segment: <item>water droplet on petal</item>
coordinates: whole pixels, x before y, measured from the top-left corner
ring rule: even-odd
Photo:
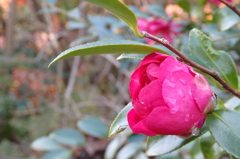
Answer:
[[[189,122],[190,119],[190,115],[188,114],[186,114],[185,119],[186,122]]]
[[[184,98],[185,96],[182,90],[180,90],[182,89],[178,90],[178,93],[181,98]]]
[[[194,115],[191,115],[191,119],[194,119]]]
[[[186,80],[185,80],[181,78],[180,77],[180,82],[185,85],[187,84]]]
[[[194,126],[192,128],[192,135],[194,136],[198,136],[200,132],[200,129]]]
[[[172,87],[176,86],[171,82],[169,80],[165,80],[167,86]]]
[[[144,104],[146,102],[141,102],[141,104]]]
[[[178,107],[175,107],[171,109],[170,112],[171,114],[175,114],[178,110]]]

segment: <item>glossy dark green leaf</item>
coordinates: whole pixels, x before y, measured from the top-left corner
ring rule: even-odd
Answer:
[[[60,150],[55,150],[48,153],[44,155],[42,159],[70,159],[72,154],[72,152],[70,150],[66,149],[58,149]]]
[[[87,117],[83,119],[78,121],[77,123],[77,127],[83,132],[91,136],[98,138],[107,138],[108,131],[109,129],[107,125],[98,118],[91,117]]]
[[[121,54],[117,59],[117,60],[126,59],[124,58],[136,59],[140,60],[145,59],[143,58],[147,55],[145,54]]]
[[[239,144],[240,146],[240,123],[239,125],[240,117],[240,113],[236,111],[232,110],[216,110],[211,114],[207,116],[207,125],[211,134],[219,145],[229,153],[235,156],[236,157],[240,157]]]
[[[178,0],[177,3],[182,9],[188,13],[192,10],[191,9],[190,2],[185,0]]]
[[[92,3],[101,7],[107,10],[125,22],[133,31],[136,36],[140,38],[143,38],[143,34],[142,36],[138,29],[138,24],[137,19],[134,13],[124,4],[118,0],[84,0],[85,1]]]
[[[120,54],[124,53],[135,54],[133,53],[142,54],[147,54],[151,53],[155,51],[168,54],[166,52],[158,48],[147,45],[139,42],[126,40],[104,40],[106,41],[101,41],[89,43],[82,45],[76,46],[67,50],[63,52],[54,59],[49,65],[50,66],[55,62],[59,60],[64,59],[70,57],[82,55],[104,54]]]
[[[223,51],[214,50],[212,40],[204,34],[198,30],[194,29],[190,31],[190,33],[189,44],[191,52],[191,56],[193,56],[195,60],[195,62],[209,69],[210,70],[215,70],[219,76],[235,89],[238,89],[238,76],[234,62],[229,54]]]
[[[133,108],[132,105],[131,101],[128,105],[121,110],[112,123],[110,127],[109,133],[108,133],[109,135],[107,136],[111,136],[111,135],[119,133],[125,130],[128,126],[127,118],[127,114],[130,110],[131,109]]]
[[[65,128],[63,129],[57,130],[53,132],[49,135],[50,138],[64,145],[75,146],[82,146],[84,145],[86,141],[84,136],[78,131],[73,129]]]
[[[31,148],[38,151],[50,151],[60,149],[61,147],[59,143],[53,140],[48,137],[42,137],[40,138],[39,138],[32,142],[34,143],[31,144]]]
[[[201,131],[199,135],[198,136],[194,136],[190,138],[186,139],[183,139],[173,135],[162,136],[148,137],[147,144],[146,154],[149,156],[154,156],[163,155],[174,151],[195,140],[207,132],[208,130],[206,126],[205,126],[201,128]]]
[[[223,7],[225,8],[219,8],[216,12],[214,16],[214,18],[216,21],[220,30],[223,31],[224,31],[230,28],[239,22],[240,22],[240,19],[236,13],[234,12],[229,8],[227,7]]]

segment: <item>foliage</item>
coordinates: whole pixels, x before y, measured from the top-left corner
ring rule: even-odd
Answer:
[[[171,3],[167,2],[140,1],[98,0],[73,1],[44,0],[28,2],[27,0],[19,0],[16,6],[17,17],[13,35],[4,40],[10,17],[6,16],[10,11],[8,2],[0,7],[1,12],[0,39],[0,96],[0,158],[14,157],[23,158],[43,157],[45,159],[91,158],[120,159],[128,158],[139,159],[146,159],[153,155],[156,159],[182,158],[240,158],[239,152],[237,148],[240,143],[239,138],[239,127],[237,123],[239,116],[240,100],[224,90],[217,80],[203,72],[196,70],[204,75],[209,81],[213,90],[219,96],[218,105],[214,112],[207,116],[206,123],[201,130],[199,135],[186,139],[170,135],[149,137],[139,134],[131,134],[126,117],[128,112],[132,107],[128,93],[128,85],[130,73],[147,54],[155,51],[177,57],[174,53],[167,48],[158,44],[150,45],[145,44],[145,39],[138,28],[138,18],[160,18],[167,22],[173,21],[181,24],[181,34],[174,36],[172,45],[193,61],[208,69],[216,72],[224,81],[235,89],[239,90],[238,76],[240,53],[239,47],[240,39],[239,17],[227,6],[220,7],[210,3],[206,0],[192,1],[177,0]],[[92,55],[90,56],[81,56],[80,60],[76,63],[78,55]],[[47,69],[50,60],[51,67]],[[163,37],[159,33],[157,37]]]

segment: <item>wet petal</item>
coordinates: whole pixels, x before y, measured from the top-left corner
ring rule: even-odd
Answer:
[[[164,107],[157,107],[150,113],[147,119],[147,125],[149,128],[149,129],[158,134],[165,135],[176,135],[181,134],[190,129],[198,119],[199,118],[201,114],[193,112],[187,112],[190,114],[186,114],[184,110],[184,112],[179,112],[175,114],[172,114],[169,109],[170,108]]]
[[[192,85],[192,91],[194,99],[196,102],[198,106],[201,111],[202,112],[203,112],[208,103],[212,96],[212,92],[210,87],[207,81],[201,74],[197,73],[196,74],[193,80]]]
[[[156,107],[164,106],[166,105],[163,99],[162,94],[162,90],[157,80],[156,80],[154,81],[153,81],[149,84],[147,86],[143,87],[139,93],[139,101],[138,103],[133,105],[138,115],[144,118],[145,117]]]
[[[163,82],[168,75],[172,72],[178,70],[182,70],[184,72],[188,73],[189,71],[186,65],[185,65],[177,60],[176,58],[170,56],[166,58],[160,65],[159,72],[160,70],[159,78],[159,82],[161,86]]]
[[[153,132],[147,127],[146,123],[146,119],[144,120],[141,119],[136,113],[134,109],[131,109],[128,113],[127,117],[129,125],[133,132],[133,133],[138,134],[144,134],[148,136],[153,136],[157,135],[157,134]]]
[[[173,72],[167,76],[162,85],[162,93],[165,103],[171,108],[173,113],[179,111],[177,110],[182,109],[183,112],[185,108],[187,114],[188,109],[193,109],[192,107],[196,107],[194,109],[197,109],[198,113],[199,111],[199,110],[192,96],[191,87],[191,85],[193,78],[191,75],[182,71],[175,71]]]

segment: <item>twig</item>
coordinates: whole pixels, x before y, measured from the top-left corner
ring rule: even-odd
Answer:
[[[194,67],[206,73],[211,76],[216,80],[227,90],[231,93],[239,98],[240,98],[240,92],[234,89],[229,85],[213,70],[213,71],[206,68],[198,64],[191,60],[187,57],[184,55],[170,44],[167,40],[163,38],[159,38],[152,35],[144,31],[142,31],[141,34],[145,37],[155,41],[155,42],[159,42],[157,43],[161,44],[170,50],[178,56],[185,62]]]
[[[239,18],[240,16],[240,12],[233,3],[231,3],[225,0],[218,0],[223,3],[237,14],[238,14]]]

